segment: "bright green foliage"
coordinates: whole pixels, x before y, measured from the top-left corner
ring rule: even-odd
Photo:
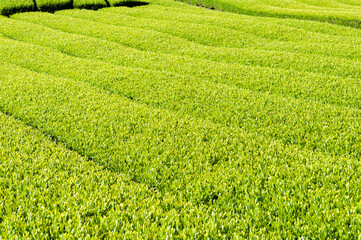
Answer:
[[[7,16],[17,12],[35,11],[33,0],[0,0],[0,15],[4,15]]]
[[[211,234],[229,236],[264,236],[262,225],[269,222],[276,227],[272,234],[278,235],[291,236],[296,229],[306,236],[310,234],[302,225],[312,222],[314,235],[328,234],[333,225],[322,230],[323,220],[330,210],[334,214],[328,221],[332,222],[340,218],[339,212],[330,207],[327,195],[337,193],[342,196],[348,192],[358,199],[357,190],[352,183],[351,190],[345,186],[349,181],[340,182],[338,187],[334,188],[331,182],[322,184],[330,191],[318,192],[318,181],[329,173],[334,174],[335,181],[344,175],[346,179],[359,166],[357,162],[339,158],[334,159],[321,154],[301,150],[291,146],[286,147],[276,141],[248,134],[233,128],[226,128],[185,116],[158,109],[153,109],[89,86],[68,80],[35,73],[3,63],[1,71],[1,89],[3,93],[0,105],[5,112],[10,112],[27,123],[34,126],[61,141],[109,169],[128,173],[132,180],[145,183],[168,197],[160,202],[168,211],[176,206],[168,203],[178,198],[179,212],[185,206],[198,212],[183,216],[187,221],[182,220],[178,234],[192,235],[187,224],[205,226]],[[336,206],[353,212],[356,206],[349,201],[345,203],[343,199],[333,198],[332,203]],[[359,231],[357,225],[347,226],[350,219],[346,217],[340,226],[340,230],[355,234]],[[208,217],[201,221],[196,216],[201,216],[196,206],[208,208]],[[154,217],[168,220],[167,215],[159,212]],[[242,213],[249,209],[247,218],[238,218],[238,214]],[[263,207],[272,211],[271,215],[261,214]],[[316,194],[319,198],[326,199],[319,207],[318,198],[310,198]],[[142,225],[144,220],[132,218],[133,223]],[[252,232],[247,231],[249,222],[255,222]],[[310,216],[305,215],[309,208],[315,209]],[[358,223],[358,215],[352,215],[353,222]],[[295,218],[291,217],[299,210],[302,214]],[[247,193],[246,198],[239,198],[239,194]],[[330,236],[342,236],[340,231]],[[195,231],[200,231],[205,227],[197,227]],[[302,198],[305,205],[298,203]],[[151,227],[149,235],[155,230]],[[95,233],[100,234],[99,230],[94,229]],[[249,181],[256,176],[255,182]],[[209,218],[214,219],[212,225]],[[188,200],[189,204],[181,203]],[[295,179],[296,174],[301,177]],[[295,224],[296,228],[291,228]]]
[[[139,51],[115,43],[92,38],[71,35],[30,24],[25,24],[20,22],[5,20],[1,25],[4,33],[10,37],[24,41],[28,41],[57,49],[72,55],[88,58],[101,60],[131,67],[145,68],[149,68],[157,70],[170,71],[185,74],[197,75],[204,79],[215,80],[220,81],[225,83],[229,82],[243,87],[260,90],[268,91],[272,90],[278,93],[288,93],[292,96],[298,96],[306,94],[308,98],[316,94],[315,100],[323,100],[329,103],[335,103],[350,106],[359,106],[356,98],[353,100],[345,100],[351,97],[345,96],[345,92],[353,95],[358,93],[350,89],[356,89],[358,85],[358,81],[349,79],[336,78],[329,75],[337,73],[346,77],[352,74],[357,77],[359,73],[357,64],[351,65],[357,61],[349,61],[349,67],[346,59],[332,59],[328,65],[322,66],[322,61],[327,59],[316,56],[316,60],[305,58],[304,63],[295,61],[294,68],[302,69],[305,64],[310,65],[318,66],[319,72],[330,73],[325,76],[302,73],[294,71],[283,71],[278,68],[273,69],[253,67],[247,67],[240,65],[226,64],[189,58]],[[114,35],[119,37],[114,39],[118,41],[127,42],[133,42],[134,36],[132,29],[107,28],[107,25],[101,25],[98,31],[102,33],[102,28],[111,30]],[[52,20],[52,15],[41,14],[44,20],[48,15],[48,20],[49,24],[56,24],[64,29],[80,29],[81,24],[73,24],[65,18],[62,18],[65,24],[61,25]],[[42,17],[38,14],[36,19],[29,16],[23,15],[15,17],[39,22]],[[330,85],[328,93],[327,88],[320,90],[315,89],[312,85],[318,86],[319,84]],[[340,85],[340,94],[336,95],[333,86],[336,80]],[[85,26],[90,24],[87,21],[84,27],[90,33],[100,34]],[[273,52],[269,53],[265,52],[264,59],[278,53]],[[38,31],[46,32],[46,36],[39,36]],[[98,47],[96,52],[93,51],[94,46],[107,46],[102,48]],[[10,26],[17,25],[18,31],[14,31]],[[247,78],[257,78],[257,81],[248,81]],[[121,30],[125,31],[128,30],[128,35],[122,34]],[[58,41],[51,36],[56,36],[62,40]],[[281,64],[280,61],[276,61],[271,64]],[[149,45],[144,38],[144,46]],[[262,52],[257,51],[253,54],[256,58],[256,54]],[[305,85],[304,87],[296,87],[300,84]],[[141,34],[138,30],[138,35],[140,40]],[[165,49],[167,45],[165,41],[163,45]],[[299,81],[294,81],[298,75]],[[119,39],[125,35],[124,40]],[[160,43],[158,49],[162,49]],[[197,47],[201,51],[201,45]],[[248,61],[246,56],[244,62]],[[213,52],[218,52],[216,48]],[[122,58],[117,57],[122,54]],[[280,78],[285,80],[280,82]],[[350,85],[353,81],[354,86]],[[152,43],[156,45],[155,40]],[[138,46],[143,43],[139,42]],[[118,36],[117,32],[121,32]],[[253,53],[249,51],[245,53]],[[232,72],[231,76],[228,72]],[[187,45],[184,45],[186,50]],[[271,86],[274,84],[278,86]]]
[[[355,33],[353,37],[342,37],[328,36],[325,40],[321,34],[307,33],[286,27],[279,27],[281,32],[292,31],[291,36],[285,41],[281,39],[269,40],[264,30],[263,36],[254,36],[253,31],[247,34],[243,33],[245,27],[228,32],[228,28],[224,28],[183,23],[181,24],[166,20],[157,21],[115,14],[101,13],[95,14],[91,11],[81,10],[77,11],[63,11],[56,13],[72,17],[41,15],[29,13],[29,18],[24,14],[21,19],[59,29],[63,31],[95,37],[122,44],[139,50],[168,53],[206,59],[219,62],[234,63],[241,63],[245,65],[257,65],[269,67],[275,66],[290,69],[351,77],[357,77],[361,75],[360,62],[356,60],[354,49],[360,43],[359,34]],[[294,49],[290,49],[289,42],[293,36],[302,34],[306,38],[312,40],[313,46],[305,45],[305,40],[293,41]],[[208,33],[217,31],[221,33],[227,45],[223,47],[215,47],[221,44],[218,39],[209,37]],[[198,32],[199,41],[190,38],[186,31],[188,26]],[[231,48],[228,42],[232,42],[232,36],[239,36],[239,49],[235,43]],[[352,46],[343,47],[338,45],[342,41],[352,42]],[[203,45],[202,39],[207,39],[209,47]],[[128,22],[132,22],[132,28],[127,27]],[[259,28],[264,28],[266,24],[262,24]],[[253,22],[260,25],[260,20]],[[282,51],[274,51],[283,47]],[[337,55],[333,53],[340,49]],[[100,24],[92,21],[102,22]],[[343,56],[339,53],[343,51]],[[74,19],[74,17],[83,19]],[[323,55],[332,55],[327,57]],[[202,36],[203,33],[208,35]]]
[[[104,7],[107,7],[106,1],[104,0],[73,0],[73,4],[74,8],[81,8],[92,9],[96,9]]]
[[[355,239],[361,236],[360,156],[361,149],[360,30],[319,22],[257,17],[214,11],[165,0],[152,0],[150,5],[133,8],[109,8],[98,11],[72,10],[49,13],[25,13],[0,18],[0,111],[8,115],[0,114],[0,236],[7,238],[43,238],[167,239]]]
[[[168,56],[135,51],[117,44],[83,36],[76,36],[45,28],[19,22],[15,21],[11,22],[7,21],[1,24],[1,32],[6,35],[11,34],[11,38],[17,37],[18,39],[52,47],[71,55],[91,59],[95,59],[121,65],[151,68],[155,70],[171,70],[186,74],[190,74],[201,79],[209,79],[204,82],[195,81],[201,86],[211,83],[220,83],[230,87],[226,95],[221,85],[222,91],[215,91],[213,87],[201,94],[195,95],[215,100],[213,105],[209,102],[200,105],[195,99],[190,89],[189,98],[196,102],[190,109],[195,109],[198,117],[200,113],[202,117],[210,112],[219,117],[211,117],[214,121],[244,128],[249,131],[261,133],[281,139],[286,143],[296,143],[308,148],[331,152],[337,155],[341,155],[345,153],[359,156],[360,152],[358,123],[356,120],[360,114],[359,110],[328,105],[324,106],[320,103],[294,100],[290,97],[298,94],[294,92],[300,89],[306,91],[320,85],[326,86],[325,82],[315,84],[315,80],[321,80],[318,76],[309,81],[309,86],[294,88],[287,87],[283,90],[276,93],[290,92],[288,97],[282,98],[267,94],[248,92],[246,97],[239,98],[246,93],[233,92],[240,86],[239,80],[244,78],[251,90],[267,92],[282,85],[281,80],[288,81],[295,73],[288,73],[275,69],[273,77],[268,69],[260,69],[255,71],[251,68],[242,69],[238,68],[226,68],[222,70],[218,63],[214,65],[210,62],[204,63],[205,69],[199,69],[203,62],[199,60],[195,62],[188,58],[172,58]],[[268,77],[263,81],[269,83],[272,79],[274,86],[265,86],[255,87],[253,83],[264,75]],[[328,97],[334,90],[334,81],[329,82],[330,93],[324,95],[324,102],[328,102]],[[339,96],[343,96],[346,104],[360,104],[355,101],[345,99],[344,90],[340,90]],[[181,104],[182,108],[170,104],[171,109],[181,109],[188,105]],[[218,101],[219,96],[235,100],[223,101]],[[304,82],[304,75],[300,75],[298,83]],[[168,93],[172,96],[178,96],[167,89],[163,91]],[[305,95],[306,99],[315,94],[314,91]],[[345,120],[333,122],[333,116]],[[194,86],[190,87],[202,91],[204,87]],[[17,25],[17,32],[9,27]],[[230,72],[235,75],[228,78],[226,74]],[[46,35],[38,36],[39,31],[46,33]],[[215,107],[219,105],[219,111],[212,111]],[[335,97],[334,101],[339,101],[340,97]],[[10,24],[7,31],[6,22]],[[23,20],[30,14],[25,14]],[[323,88],[316,91],[323,92]],[[211,72],[207,77],[207,71]],[[180,101],[172,101],[177,104]],[[234,106],[230,107],[231,102]]]
[[[15,13],[33,11],[40,10],[38,11],[52,12],[63,9],[79,8],[96,9],[108,6],[106,0],[0,0],[0,15],[8,16]],[[112,6],[116,6],[115,2]]]
[[[57,61],[65,57],[58,54],[51,56],[44,50],[40,51],[35,48],[30,55],[33,60],[27,59],[18,49],[24,48],[11,43],[4,43],[3,58],[10,58],[6,61],[12,61],[32,69],[43,71],[60,76],[70,76],[71,78],[84,79],[84,75],[74,72],[68,69],[79,69],[84,64],[83,74],[92,75],[90,81],[101,86],[106,86],[110,91],[120,92],[124,96],[158,106],[174,109],[203,118],[209,118],[218,123],[243,127],[249,131],[267,134],[281,139],[285,142],[297,143],[306,147],[329,151],[335,154],[340,155],[347,153],[359,155],[360,153],[358,124],[356,120],[360,113],[359,110],[332,106],[325,106],[307,101],[300,101],[287,97],[283,98],[265,93],[258,93],[237,89],[238,84],[226,79],[224,84],[218,84],[209,77],[208,81],[190,77],[185,78],[177,76],[157,77],[155,72],[144,72],[140,74],[128,75],[129,83],[123,77],[113,73],[125,71],[119,70],[111,65],[107,67],[109,74],[102,70],[105,66],[99,63],[97,67],[93,64],[89,66],[88,62],[83,63],[76,59],[60,60],[69,66],[58,67]],[[262,71],[268,70],[263,68],[258,72],[250,68],[244,68],[241,74],[248,74],[247,80],[259,78]],[[342,122],[344,129],[340,131],[330,131],[330,129],[339,129],[341,123],[332,121],[333,116],[346,119]],[[274,82],[287,72],[282,72],[278,74],[273,73]],[[36,40],[28,31],[25,38]],[[90,52],[85,52],[83,56],[97,57]],[[339,95],[335,95],[335,100],[344,96],[341,89]],[[273,78],[263,76],[265,83]],[[299,81],[303,81],[306,75],[300,75]],[[357,105],[357,96],[351,102]],[[311,124],[306,126],[307,119],[311,119]],[[79,40],[82,44],[87,41],[83,38]],[[318,79],[314,77],[310,79],[310,83]],[[330,94],[333,89],[333,84],[330,84]],[[104,79],[105,83],[99,82],[99,78]],[[114,51],[116,55],[125,54]],[[321,138],[326,135],[327,142]],[[44,59],[36,63],[35,59]],[[73,49],[80,49],[80,47],[73,47]],[[54,33],[48,35],[54,37]],[[5,50],[9,47],[13,50]],[[253,86],[249,84],[251,91]],[[323,126],[328,126],[325,130]],[[145,74],[149,75],[146,79]],[[164,84],[159,86],[160,82]]]
[[[213,14],[204,14],[210,10],[201,9],[193,12],[194,7],[189,10],[191,14],[181,15],[177,18],[173,11],[167,9],[162,11],[156,10],[151,12],[158,12],[163,15],[162,19],[149,19],[143,16],[151,15],[136,9],[128,14],[130,10],[118,8],[103,9],[102,11],[113,13],[112,16],[105,14],[90,17],[84,12],[78,12],[70,13],[70,16],[78,17],[123,26],[125,22],[134,22],[134,27],[162,32],[186,39],[190,41],[209,46],[221,46],[229,48],[246,48],[278,51],[295,52],[305,54],[320,54],[326,56],[336,56],[359,59],[358,50],[358,44],[360,44],[360,32],[355,29],[322,23],[314,23],[311,31],[302,29],[302,25],[310,25],[309,22],[303,21],[288,20],[256,17],[234,14],[227,14],[220,12],[216,12]],[[291,23],[295,23],[291,27],[285,26]],[[173,21],[174,17],[178,21]]]
[[[154,25],[166,25],[164,21],[160,22],[155,20],[167,20],[174,24],[179,24],[176,26],[184,26],[178,23],[191,23],[202,24],[202,26],[215,26],[232,29],[241,30],[252,33],[256,35],[273,39],[286,40],[290,43],[302,40],[306,42],[311,40],[316,42],[323,41],[327,42],[328,38],[321,38],[321,35],[315,36],[314,33],[321,33],[332,36],[334,38],[338,36],[354,36],[360,32],[356,29],[343,27],[338,25],[309,21],[302,21],[291,19],[274,18],[249,16],[217,11],[213,11],[210,15],[209,10],[193,6],[188,6],[181,4],[171,7],[162,5],[158,5],[157,2],[146,7],[130,8],[116,8],[102,9],[101,11],[119,14],[128,18],[131,16],[140,18],[136,24],[144,27],[146,23],[149,26],[158,27]],[[113,15],[107,15],[111,18],[107,21],[115,20],[117,16]],[[94,20],[101,19],[102,15],[93,16]],[[169,25],[168,28],[162,28],[169,31],[171,29]],[[261,26],[264,31],[258,31]],[[141,18],[144,22],[139,22]],[[157,30],[163,29],[159,27]],[[121,21],[116,24],[121,24]],[[73,14],[76,16],[77,12]],[[287,29],[285,26],[289,26]]]
[[[71,0],[36,0],[37,6],[40,11],[51,12],[62,9],[66,9],[73,8],[73,1]]]
[[[156,202],[150,197],[158,195],[148,190],[146,186],[132,183],[124,176],[106,170],[60,144],[56,144],[48,137],[16,120],[1,113],[0,118],[0,209],[1,216],[0,229],[0,236],[5,239],[12,239],[16,238],[23,239],[30,238],[34,239],[55,238],[61,237],[66,238],[83,238],[93,232],[93,236],[99,238],[106,236],[116,236],[121,233],[131,234],[131,230],[137,228],[125,219],[138,218],[147,218],[147,214],[159,209]],[[96,231],[93,227],[95,223],[99,224]]]
[[[188,209],[185,202],[168,195],[162,195],[143,184],[135,183],[131,181],[124,175],[107,170],[73,151],[68,150],[63,144],[53,142],[51,138],[46,136],[13,118],[0,113],[0,211],[1,215],[0,230],[0,236],[5,239],[38,239],[61,238],[67,239],[104,238],[125,238],[129,239],[142,238],[147,235],[159,238],[164,238],[175,234],[174,226],[179,225],[183,227],[183,234],[190,236],[194,234],[203,235],[217,235],[217,229],[206,232],[194,225],[194,221],[200,224],[216,224],[211,216],[207,215],[206,209],[188,204]],[[180,209],[176,211],[172,206],[176,206]],[[187,217],[191,217],[193,221],[187,221]],[[228,224],[225,220],[222,224]]]
[[[217,0],[180,0],[182,1],[198,5],[202,5],[206,7],[212,7],[218,10],[226,11],[243,14],[264,16],[288,18],[294,18],[327,22],[360,28],[361,18],[361,2],[341,1],[329,1],[307,0],[300,0],[296,1],[290,0]]]

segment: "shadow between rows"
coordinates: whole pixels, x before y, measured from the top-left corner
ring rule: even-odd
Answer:
[[[33,7],[35,6],[23,6],[19,7],[7,8],[1,9],[0,14],[1,15],[8,17],[13,14],[25,12],[33,12],[37,10]]]
[[[127,2],[123,2],[115,4],[114,7],[129,7],[131,8],[141,6],[149,5],[149,3],[148,2],[136,1],[125,1]]]
[[[83,4],[80,6],[74,7],[73,2],[72,0],[71,2],[64,4],[53,4],[45,6],[38,8],[37,7],[38,11],[54,13],[56,11],[70,9],[80,9],[97,10],[102,8],[111,7],[128,7],[133,8],[133,7],[149,5],[149,3],[148,2],[136,1],[127,1],[115,4],[112,6],[110,6],[110,3],[106,0],[104,4],[100,3],[97,3]]]

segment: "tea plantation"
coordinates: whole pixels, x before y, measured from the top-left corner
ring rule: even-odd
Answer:
[[[274,17],[303,19],[334,23],[347,26],[351,26],[361,28],[361,1],[357,0],[296,0],[298,1],[290,0],[178,0],[181,1],[203,6],[236,13],[253,15]]]
[[[171,0],[147,0],[143,2],[115,0],[0,0],[0,79],[0,239],[361,239],[361,51],[361,4],[355,0],[318,1],[314,0],[257,0],[251,1],[219,0],[191,2],[202,7]]]

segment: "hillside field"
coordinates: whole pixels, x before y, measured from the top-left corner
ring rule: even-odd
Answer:
[[[182,1],[214,8],[221,10],[228,11],[236,13],[263,16],[285,18],[292,18],[334,23],[346,26],[361,28],[361,1],[357,0],[280,0],[178,0]]]
[[[0,239],[361,239],[361,42],[361,2],[354,0],[195,0],[183,2],[170,0],[121,1],[116,0],[0,0],[0,139]]]

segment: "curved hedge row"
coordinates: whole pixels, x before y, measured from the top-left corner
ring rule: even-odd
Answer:
[[[35,9],[35,5],[33,1],[34,0],[12,0],[14,1],[8,0],[0,0],[0,11],[1,15],[3,15],[8,16],[15,13],[20,12],[34,11]]]
[[[8,16],[16,13],[34,11],[54,12],[58,10],[66,9],[81,8],[92,9],[96,9],[113,6],[123,5],[127,0],[67,0],[0,0],[0,15]]]
[[[361,5],[359,2],[345,1],[331,1],[302,0],[298,1],[286,0],[273,1],[265,0],[241,0],[243,1],[235,0],[179,0],[181,1],[200,6],[218,10],[250,15],[283,18],[290,18],[326,22],[359,28],[361,27]]]
[[[0,18],[0,238],[9,239],[354,239],[361,238],[361,161],[361,58],[361,30],[321,22],[258,17],[209,10],[170,0],[149,0],[149,6],[134,8],[123,7],[105,8],[96,11],[81,9],[58,11],[53,14],[42,12],[27,12]],[[46,4],[37,0],[37,8]],[[124,2],[128,7],[138,2]]]

